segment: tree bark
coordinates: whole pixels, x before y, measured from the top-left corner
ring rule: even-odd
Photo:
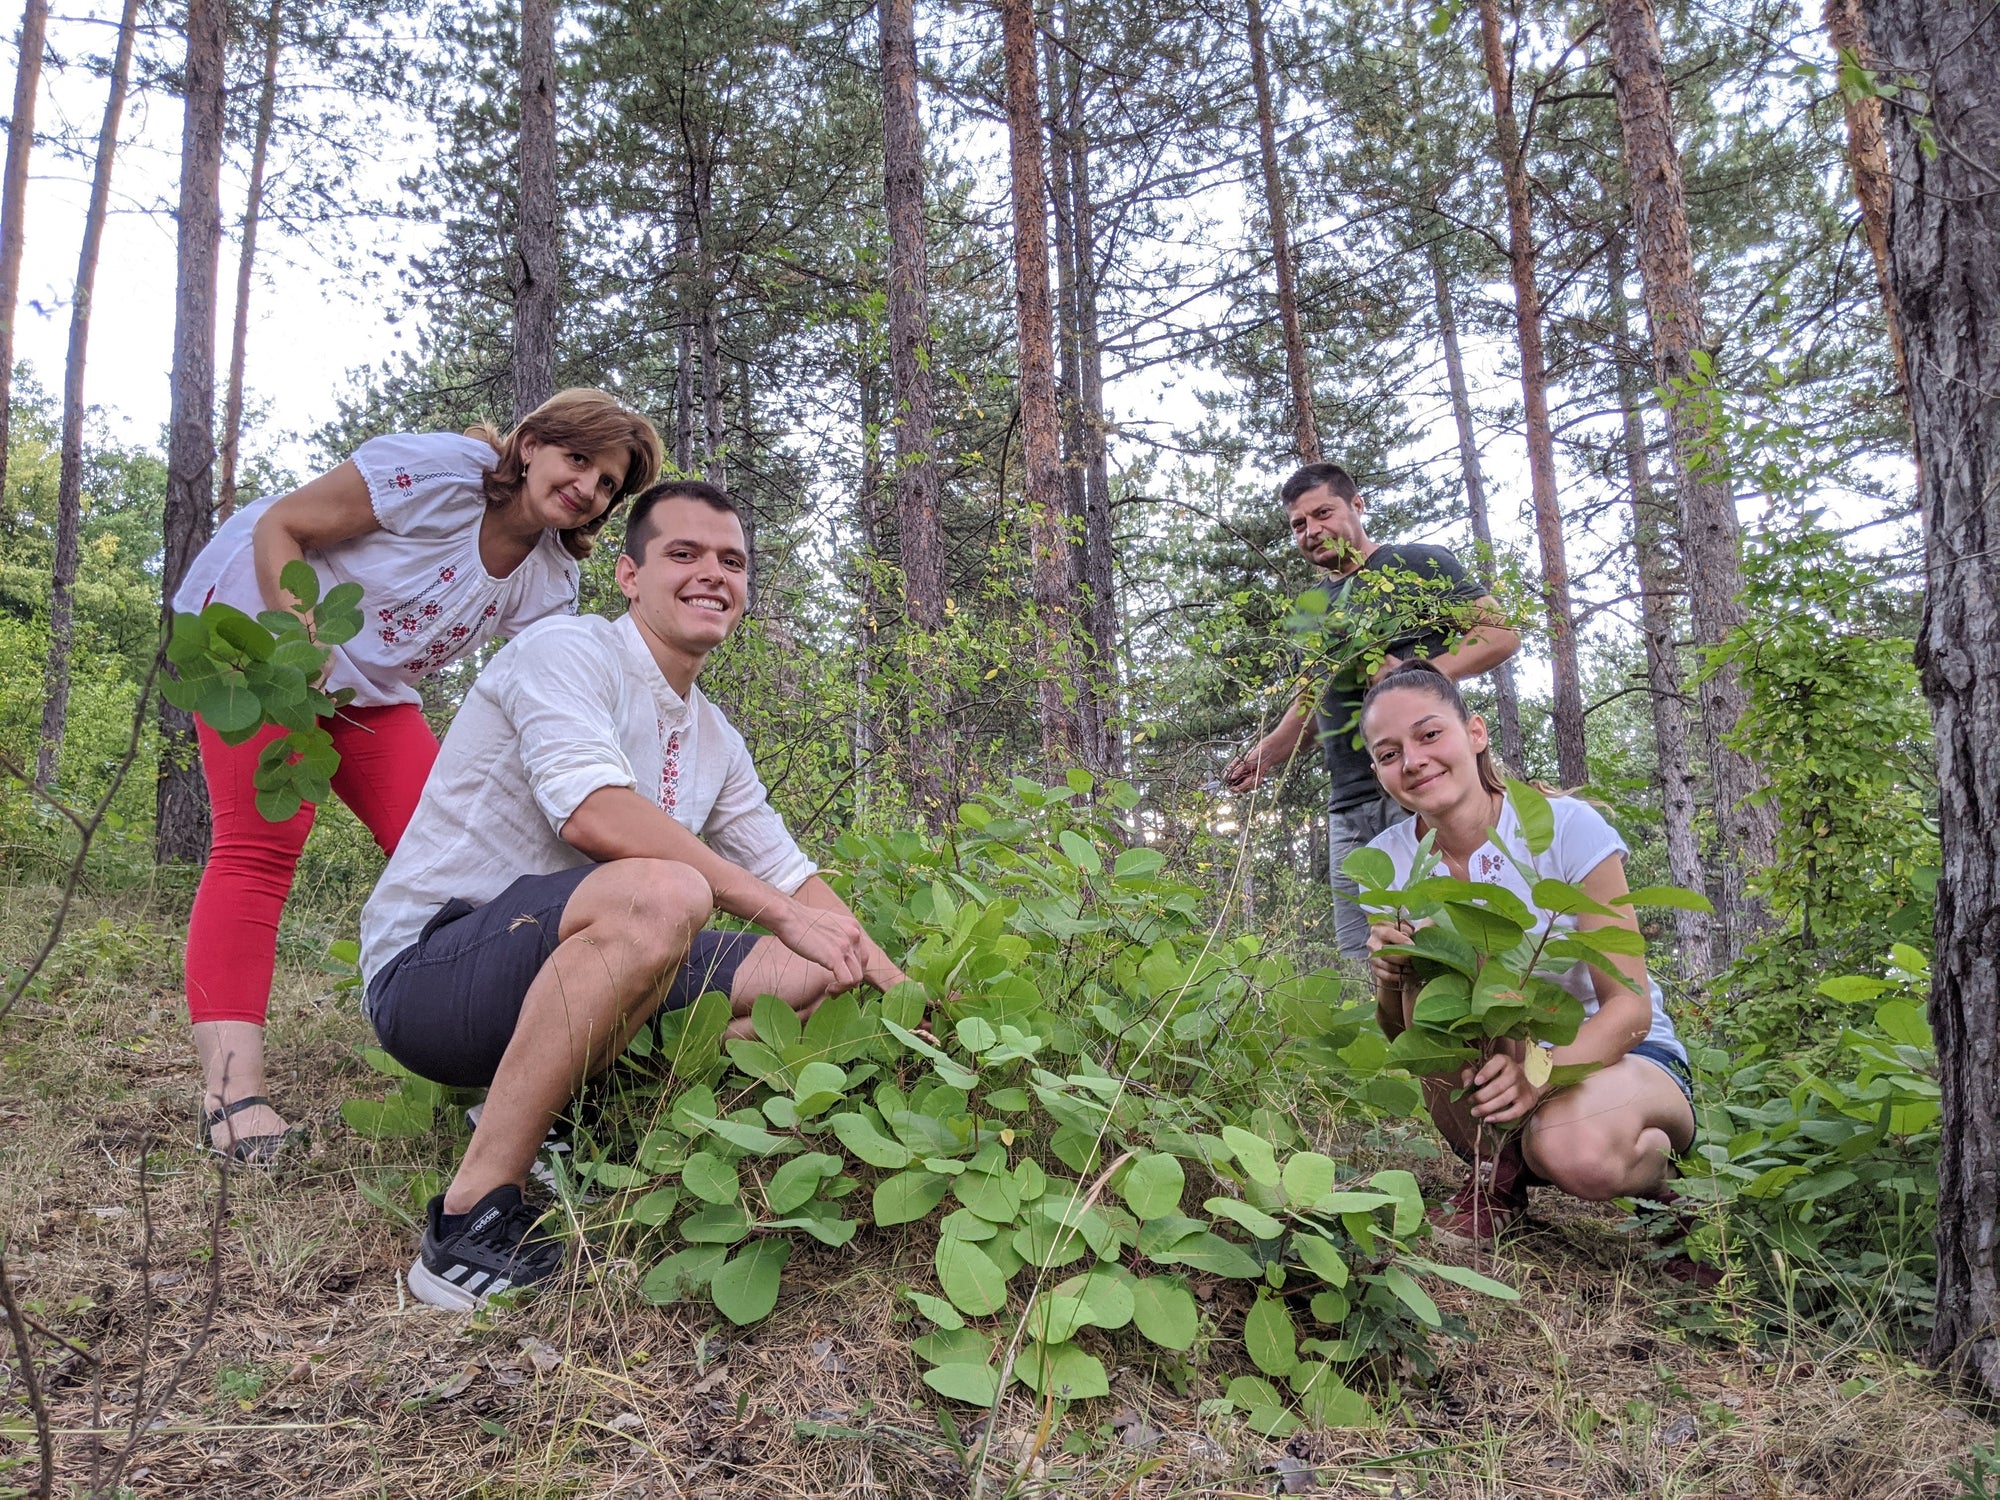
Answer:
[[[1108,771],[1113,738],[1115,640],[1099,636],[1109,596],[1108,536],[1109,508],[1104,464],[1101,360],[1096,338],[1094,289],[1086,312],[1086,285],[1094,249],[1084,206],[1088,203],[1088,153],[1082,139],[1080,69],[1069,25],[1071,8],[1063,8],[1059,37],[1053,13],[1045,37],[1049,74],[1048,128],[1059,289],[1062,439],[1065,492],[1071,541],[1071,589],[1081,608],[1083,629],[1076,641],[1087,657],[1085,669],[1077,674],[1079,722],[1085,766],[1101,775]],[[1103,595],[1092,574],[1103,552]],[[1094,407],[1085,392],[1094,372]]]
[[[219,183],[224,131],[226,5],[223,0],[189,0],[186,21],[188,39],[177,241],[176,329],[171,384],[167,485],[163,517],[164,560],[162,582],[165,614],[171,616],[173,595],[210,534],[214,473],[214,368],[220,216]],[[190,714],[161,701],[159,763],[156,800],[156,857],[160,863],[203,861],[209,842],[209,813]]]
[[[66,727],[73,639],[73,593],[79,562],[85,372],[94,284],[106,215],[118,135],[131,67],[139,0],[125,0],[99,139],[73,297],[65,374],[55,541],[51,583],[50,642],[45,668],[45,694],[35,785],[45,790],[53,785],[59,772]]]
[[[1095,662],[1094,695],[1100,700],[1099,725],[1101,743],[1092,765],[1103,774],[1118,776],[1124,772],[1123,744],[1118,725],[1122,702],[1119,687],[1120,627],[1116,588],[1114,523],[1109,484],[1102,348],[1098,319],[1095,214],[1086,119],[1081,96],[1079,66],[1071,64],[1068,117],[1074,233],[1076,238],[1078,339],[1084,475],[1083,578],[1088,594],[1087,629]]]
[[[1559,780],[1575,787],[1589,781],[1579,665],[1557,487],[1552,431],[1547,402],[1546,373],[1526,149],[1513,108],[1511,69],[1502,41],[1497,0],[1479,0],[1482,52],[1493,101],[1497,155],[1502,171],[1508,210],[1508,249],[1514,295],[1531,485],[1554,669],[1553,715]]]
[[[1888,241],[1891,279],[1902,315],[1925,533],[1927,595],[1916,655],[1933,718],[1938,769],[1941,854],[1930,1005],[1941,1097],[1936,1317],[1930,1350],[1933,1360],[1979,1383],[1987,1400],[2000,1399],[2000,1100],[2000,804],[2000,569],[2000,330],[1991,314],[2000,280],[2000,206],[1991,163],[2000,162],[2000,120],[1991,85],[2000,74],[2000,24],[1984,0],[1867,0],[1867,28],[1887,70],[1917,80],[1886,116],[1895,169]]]
[[[554,30],[559,0],[522,0],[519,88],[519,128],[517,258],[515,270],[512,376],[516,420],[554,395],[559,281],[556,100]]]
[[[1441,254],[1434,243],[1429,250],[1434,292],[1472,532],[1486,566],[1492,566],[1495,557],[1476,434],[1458,338],[1455,312]],[[1526,775],[1525,747],[1512,660],[1503,662],[1492,671],[1502,758],[1516,775]]]
[[[15,96],[8,137],[3,183],[0,187],[0,490],[4,490],[11,439],[11,386],[14,363],[14,330],[25,235],[25,205],[38,87],[45,41],[48,0],[27,0],[20,33]]]
[[[1627,286],[1628,249],[1622,233],[1610,241],[1608,273],[1625,452],[1633,520],[1633,543],[1640,588],[1641,621],[1663,823],[1670,875],[1676,884],[1703,892],[1707,885],[1695,824],[1697,800],[1690,753],[1684,689],[1675,642],[1675,616],[1670,562],[1662,535],[1659,500],[1653,489],[1641,396],[1635,372],[1641,356],[1632,343]],[[1696,978],[1708,978],[1714,965],[1712,923],[1708,912],[1675,911],[1676,934],[1683,961]]]
[[[1896,368],[1898,387],[1908,408],[1908,377],[1899,310],[1889,268],[1888,234],[1892,184],[1880,97],[1843,89],[1849,160],[1864,233],[1873,258]],[[1860,0],[1824,0],[1824,25],[1843,67],[1850,61],[1863,68],[1874,70],[1877,63],[1862,19]]]
[[[889,243],[887,300],[897,523],[909,621],[928,632],[936,632],[945,622],[945,557],[934,449],[934,412],[928,296],[927,232],[924,202],[923,138],[917,91],[917,67],[912,0],[883,0],[879,8],[885,167],[885,200]]]
[[[273,0],[266,20],[265,55],[239,258],[221,456],[221,476],[218,488],[217,523],[225,521],[235,509],[239,452],[243,412],[248,316],[257,234],[269,142],[273,126],[277,72],[281,49],[283,0]]]
[[[1010,149],[1021,425],[1024,449],[1043,755],[1049,769],[1076,763],[1081,749],[1078,720],[1063,690],[1075,667],[1071,628],[1070,564],[1053,370],[1045,180],[1042,161],[1040,93],[1031,0],[1000,0]]]
[[[1661,386],[1700,384],[1707,343],[1695,279],[1684,189],[1658,32],[1650,0],[1605,0],[1606,29],[1631,196],[1636,257],[1644,289],[1656,381]],[[1731,484],[1710,474],[1710,441],[1700,395],[1692,395],[1666,408],[1679,507],[1682,568],[1689,593],[1694,640],[1713,648],[1746,620],[1741,594],[1741,532]],[[1700,689],[1715,816],[1721,833],[1720,906],[1727,957],[1734,958],[1763,921],[1744,889],[1748,875],[1774,858],[1775,809],[1752,801],[1765,785],[1760,768],[1726,742],[1749,701],[1735,669],[1730,666],[1711,675]]]
[[[945,541],[939,503],[939,479],[934,454],[934,410],[929,317],[923,147],[912,0],[881,0],[879,7],[888,268],[887,301],[894,499],[907,625],[929,637],[942,630],[947,620]],[[910,703],[908,781],[917,811],[935,832],[950,823],[955,782],[955,749],[949,729],[950,703],[943,704],[944,723],[935,716],[940,704]]]
[[[690,271],[695,255],[693,164],[690,160],[684,200],[677,213],[675,269],[676,349],[673,460],[676,471],[685,478],[694,475],[695,451],[694,329],[696,320],[694,278]]]
[[[1284,190],[1275,141],[1274,110],[1268,63],[1262,0],[1247,0],[1247,28],[1261,160],[1283,346],[1294,411],[1294,445],[1300,463],[1320,463],[1322,455],[1311,376],[1300,323]]]

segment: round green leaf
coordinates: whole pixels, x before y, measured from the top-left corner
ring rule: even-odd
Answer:
[[[1241,1201],[1217,1196],[1207,1199],[1203,1206],[1208,1212],[1233,1221],[1259,1240],[1275,1239],[1284,1233],[1284,1226],[1279,1220]]]
[[[816,1061],[805,1064],[800,1070],[793,1091],[796,1110],[800,1117],[809,1118],[822,1112],[842,1099],[847,1083],[845,1071],[837,1065],[826,1061]]]
[[[843,1165],[842,1158],[828,1153],[809,1153],[788,1160],[773,1174],[766,1188],[766,1199],[771,1212],[780,1215],[788,1214],[812,1199],[823,1179],[838,1175]]]
[[[1082,1306],[1082,1322],[1111,1331],[1121,1328],[1134,1319],[1135,1301],[1132,1285],[1136,1279],[1120,1268],[1101,1267],[1062,1282],[1055,1289],[1057,1295],[1078,1297]]]
[[[998,1033],[990,1022],[978,1017],[969,1017],[956,1024],[955,1033],[958,1041],[967,1051],[976,1055],[996,1046],[999,1040]]]
[[[759,1240],[742,1250],[714,1273],[709,1287],[716,1307],[733,1322],[741,1326],[761,1320],[773,1310],[779,1292],[782,1270],[793,1248],[789,1239],[775,1237]]]
[[[962,1204],[976,1214],[996,1224],[1012,1221],[1020,1211],[1020,1193],[1014,1178],[1008,1173],[989,1173],[969,1170],[954,1178],[952,1191]]]
[[[950,1331],[962,1330],[965,1325],[962,1317],[952,1305],[944,1299],[911,1289],[905,1289],[903,1294],[925,1318],[940,1328]]]
[[[1315,1152],[1297,1152],[1285,1162],[1282,1172],[1282,1181],[1288,1202],[1296,1208],[1308,1208],[1333,1188],[1336,1174],[1336,1164],[1331,1158]]]
[[[1029,1333],[1044,1344],[1057,1344],[1067,1341],[1088,1321],[1084,1300],[1077,1296],[1045,1293],[1036,1298],[1027,1315],[1026,1324]]]
[[[999,1372],[989,1364],[944,1364],[924,1372],[922,1377],[925,1383],[947,1398],[981,1407],[990,1406],[998,1392]]]
[[[887,1227],[916,1221],[925,1217],[935,1208],[949,1190],[951,1178],[919,1169],[914,1169],[896,1174],[877,1185],[873,1195],[873,1217],[878,1226]]]
[[[732,1245],[747,1237],[750,1227],[749,1222],[739,1206],[733,1203],[728,1205],[709,1205],[690,1214],[680,1225],[680,1236],[694,1244]]]
[[[908,1147],[882,1134],[868,1118],[857,1113],[842,1113],[829,1117],[826,1123],[831,1127],[843,1146],[853,1155],[869,1165],[888,1170],[906,1168],[915,1157]]]
[[[1253,1362],[1268,1375],[1281,1376],[1289,1374],[1298,1364],[1296,1328],[1286,1304],[1280,1299],[1260,1290],[1257,1300],[1246,1316],[1244,1334],[1245,1346]]]
[[[699,1151],[690,1156],[682,1170],[682,1181],[689,1191],[705,1202],[717,1205],[731,1205],[737,1202],[740,1191],[738,1170],[733,1162],[727,1162],[707,1151]]]
[[[1189,1290],[1176,1279],[1167,1277],[1138,1278],[1131,1288],[1134,1304],[1133,1322],[1145,1337],[1160,1347],[1183,1351],[1192,1347],[1198,1332],[1198,1318],[1195,1300]]]
[[[1135,1215],[1143,1220],[1158,1218],[1178,1211],[1185,1186],[1184,1168],[1176,1157],[1163,1153],[1147,1153],[1139,1156],[1125,1169],[1117,1189]]]
[[[1062,1400],[1088,1399],[1109,1395],[1108,1377],[1100,1361],[1083,1350],[1067,1344],[1052,1346],[1032,1342],[1024,1347],[1017,1359],[1015,1369],[1017,1376],[1038,1394]]]
[[[660,1305],[681,1301],[709,1285],[715,1272],[723,1264],[727,1248],[717,1245],[704,1245],[676,1252],[655,1265],[641,1283],[641,1293],[650,1302]]]
[[[941,1287],[956,1307],[969,1316],[986,1316],[998,1311],[1006,1304],[1006,1278],[992,1259],[975,1243],[951,1235],[940,1240],[933,1259]]]

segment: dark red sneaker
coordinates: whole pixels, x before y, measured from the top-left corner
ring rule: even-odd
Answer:
[[[1476,1168],[1468,1177],[1467,1182],[1451,1200],[1433,1206],[1427,1214],[1433,1227],[1442,1233],[1484,1244],[1492,1242],[1511,1229],[1524,1217],[1528,1205],[1527,1188],[1546,1183],[1526,1163],[1517,1135],[1509,1138],[1495,1155],[1490,1179],[1483,1182]]]

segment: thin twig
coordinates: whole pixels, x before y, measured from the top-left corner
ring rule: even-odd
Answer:
[[[155,683],[164,660],[165,643],[163,639],[139,688],[135,703],[130,736],[124,753],[98,802],[84,815],[34,784],[34,778],[9,757],[0,756],[0,770],[17,780],[78,830],[78,846],[65,878],[62,894],[47,936],[38,953],[21,972],[0,1005],[0,1022],[4,1020],[51,957],[61,935],[92,844],[113,802],[121,790],[142,745]]]
[[[39,1374],[29,1336],[28,1320],[18,1305],[7,1269],[5,1242],[0,1240],[0,1304],[13,1337],[27,1400],[34,1424],[41,1472],[31,1494],[38,1500],[48,1500],[52,1493],[54,1470],[53,1433],[44,1401]]]

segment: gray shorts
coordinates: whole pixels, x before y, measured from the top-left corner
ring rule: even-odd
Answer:
[[[385,1052],[418,1076],[452,1087],[477,1088],[489,1085],[512,1038],[528,988],[557,946],[562,913],[576,888],[597,866],[585,865],[551,874],[523,876],[482,906],[452,899],[430,919],[415,942],[394,957],[376,976],[367,993],[366,1010]],[[705,930],[695,935],[689,956],[674,975],[659,1009],[681,1009],[711,989],[729,994],[738,969],[761,936],[754,932]]]
[[[1328,812],[1330,877],[1335,899],[1335,936],[1340,951],[1350,959],[1366,960],[1369,920],[1365,911],[1353,899],[1359,887],[1340,870],[1348,855],[1368,844],[1391,824],[1410,814],[1384,793],[1369,801]]]

